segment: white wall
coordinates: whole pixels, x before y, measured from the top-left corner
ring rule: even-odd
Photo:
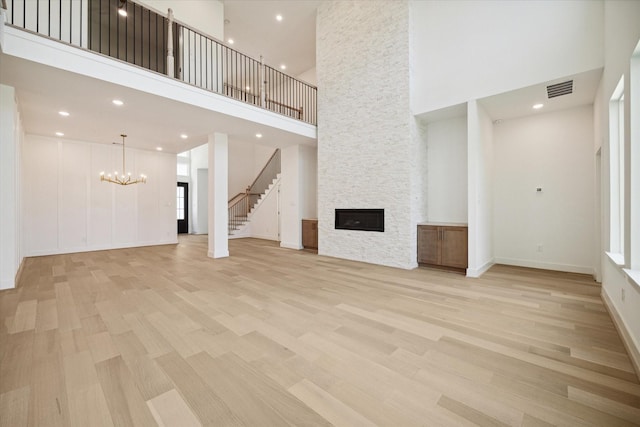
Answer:
[[[416,226],[413,205],[415,146],[412,118],[409,103],[410,94],[409,67],[409,5],[405,2],[358,2],[329,1],[320,3],[317,16],[317,33],[318,121],[318,194],[319,254],[411,269],[416,266]],[[335,208],[385,208],[385,229],[384,233],[334,229]]]
[[[279,241],[279,217],[278,213],[279,203],[279,192],[280,182],[278,181],[254,211],[250,215],[249,229],[248,237]]]
[[[263,168],[275,150],[275,148],[256,144],[237,141],[234,141],[229,144],[228,156],[229,154],[229,181],[228,185],[229,199],[239,193],[244,193],[248,186],[252,184],[254,180]]]
[[[280,246],[292,249],[302,249],[301,220],[308,215],[313,215],[310,199],[315,196],[315,192],[311,194],[304,194],[310,186],[309,182],[313,179],[313,171],[308,168],[315,156],[315,149],[301,145],[296,145],[281,149],[281,165],[280,196],[279,200],[280,206]]]
[[[467,200],[467,116],[427,123],[427,148],[428,152],[427,161],[427,220],[433,222],[443,222],[466,223],[468,219]]]
[[[208,178],[206,174],[204,175],[198,171],[208,169],[208,145],[204,144],[191,150],[190,151],[190,175],[191,179],[190,192],[190,207],[191,217],[190,232],[196,234],[206,234],[208,231]]]
[[[230,198],[246,190],[247,186],[251,184],[275,150],[275,148],[256,144],[235,141],[228,144],[228,194]],[[197,234],[208,234],[208,148],[206,144],[190,150],[191,164],[190,204],[191,216],[190,232]]]
[[[176,174],[175,155],[131,149],[127,149],[127,160],[132,172],[144,173],[149,177],[147,183],[128,186],[121,186],[100,181],[99,175],[101,171],[121,170],[121,147],[81,142],[31,135],[27,135],[23,149],[24,183],[23,191],[24,207],[25,255],[30,256],[159,244],[176,243],[176,200],[175,196]]]
[[[2,217],[2,227],[0,227],[0,289],[7,289],[15,287],[16,276],[23,259],[22,241],[25,235],[21,232],[22,214],[21,210],[22,204],[21,190],[22,186],[22,174],[21,161],[24,132],[18,107],[15,96],[15,91],[13,87],[0,85],[0,210]]]
[[[494,141],[492,120],[482,106],[477,101],[473,100],[468,103],[468,146],[467,150],[468,174],[468,262],[467,277],[478,277],[491,267],[494,261],[493,237],[492,233],[493,213],[493,149]]]
[[[297,76],[297,79],[312,85],[317,86],[317,74],[316,67],[314,67]]]
[[[205,34],[221,41],[224,37],[224,2],[216,0],[135,0],[139,3],[165,16],[169,8],[173,9],[175,19]]]
[[[301,213],[303,218],[308,219],[316,219],[318,214],[317,191],[318,180],[317,149],[314,147],[302,146],[300,150],[304,153],[301,158],[301,168],[304,178],[301,184],[301,198],[302,208]]]
[[[550,113],[537,114],[522,118],[504,121],[494,127],[494,248],[496,262],[556,270],[593,274],[593,230],[595,217],[594,204],[593,110],[592,105]],[[537,187],[543,188],[541,192],[536,191]]]
[[[411,137],[414,142],[411,149],[412,177],[411,175],[412,189],[411,204],[412,218],[411,222],[415,224],[422,223],[428,220],[428,208],[430,187],[429,176],[430,167],[429,162],[429,157],[427,121],[413,117],[411,123]],[[417,259],[417,244],[414,254],[409,255]],[[417,242],[417,226],[414,228],[416,233],[415,238]]]
[[[603,1],[462,1],[422,1],[412,0],[411,5],[414,70],[417,77],[411,92],[412,111],[416,114],[433,110],[573,74],[601,67],[603,63],[603,34]]]

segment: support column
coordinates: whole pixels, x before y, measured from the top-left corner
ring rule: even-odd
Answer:
[[[19,156],[18,114],[15,101],[15,91],[13,87],[0,85],[0,212],[2,212],[3,221],[0,230],[0,290],[14,288],[16,276],[21,262],[19,240],[20,227],[18,213],[19,199],[17,178],[19,174]]]
[[[208,185],[209,189],[208,200],[208,256],[212,258],[220,258],[229,256],[228,245],[228,139],[226,134],[218,133],[214,133],[208,137]]]

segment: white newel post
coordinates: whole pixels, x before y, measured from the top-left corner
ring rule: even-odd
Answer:
[[[227,134],[217,133],[208,136],[208,185],[209,189],[208,206],[208,256],[212,258],[220,258],[229,256],[228,245],[228,139]]]
[[[172,26],[173,22],[173,12],[170,7],[168,10],[168,34],[167,39],[168,37],[167,44],[168,48],[167,53],[167,75],[170,77],[174,77],[175,63],[174,59],[173,44],[173,30]]]

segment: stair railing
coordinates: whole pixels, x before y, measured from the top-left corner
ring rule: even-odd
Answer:
[[[269,186],[281,171],[281,153],[280,149],[276,149],[263,168],[257,176],[251,185],[248,186],[244,194],[240,193],[233,197],[229,202],[228,214],[229,222],[228,229],[230,233],[234,230],[236,230],[248,220],[248,216],[261,195],[265,193]]]
[[[311,124],[317,125],[317,88],[269,66],[261,59],[254,59],[233,49],[222,42],[204,34],[175,19],[172,9],[165,14],[131,0],[0,0],[6,8],[8,24],[53,39],[105,55],[167,76],[218,94]]]

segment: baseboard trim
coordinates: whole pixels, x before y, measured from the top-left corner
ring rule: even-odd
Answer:
[[[479,268],[475,269],[467,268],[466,273],[466,277],[473,278],[479,278],[495,264],[495,261],[492,259]]]
[[[637,376],[640,381],[640,349],[633,339],[626,326],[622,318],[621,318],[614,305],[604,288],[601,289],[601,298],[618,332],[629,355]]]
[[[16,273],[13,281],[9,279],[10,280],[5,280],[0,282],[0,291],[4,290],[8,290],[17,288],[21,278],[23,271],[25,262],[25,258],[23,257]]]
[[[215,253],[211,251],[208,251],[207,253],[208,257],[215,259],[229,257],[229,252],[227,251],[225,251],[221,253]]]
[[[32,257],[78,253],[109,250],[126,249],[139,247],[156,246],[177,244],[178,242],[177,238],[162,241],[133,243],[117,245],[100,245],[84,247],[67,248],[33,251],[27,254],[27,257]]]
[[[15,278],[15,287],[17,288],[20,283],[23,274],[25,262],[25,258],[23,257],[21,261],[17,272]]]
[[[0,281],[0,291],[14,289],[15,287],[15,281],[13,284],[11,280],[2,280],[4,281]]]
[[[265,240],[276,241],[278,241],[278,237],[277,236],[269,235],[251,234],[250,236],[246,236],[248,237]]]
[[[294,244],[280,241],[280,247],[290,249],[299,250],[303,249],[302,245],[300,244]]]
[[[531,260],[503,258],[494,258],[494,264],[500,264],[523,267],[541,269],[574,273],[593,275],[595,274],[594,268],[590,267],[551,263]]]

